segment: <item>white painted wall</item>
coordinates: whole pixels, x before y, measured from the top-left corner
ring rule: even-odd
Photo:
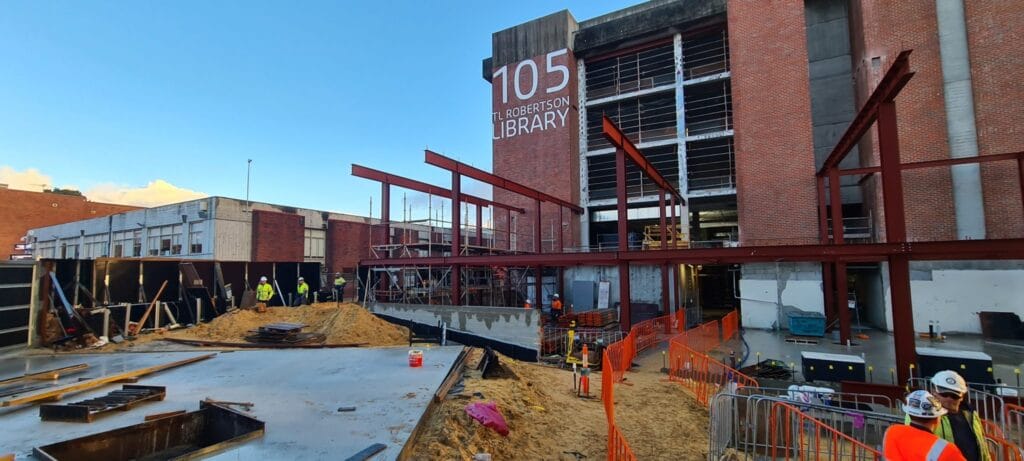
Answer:
[[[931,271],[931,280],[911,280],[911,296],[914,312],[914,327],[917,332],[928,332],[929,322],[938,322],[939,331],[981,334],[981,328],[978,311],[1014,312],[1024,319],[1024,270],[1018,269],[996,270],[971,270],[937,269]],[[889,331],[891,331],[892,319],[891,294],[886,289],[886,313]]]
[[[741,305],[741,322],[744,327],[768,329],[772,328],[775,323],[779,322],[779,294],[778,289],[779,283],[775,280],[760,280],[740,279]],[[781,296],[781,303],[785,306],[794,306],[802,311],[824,313],[824,300],[821,280],[792,280],[785,283]],[[784,319],[781,328],[788,328],[788,323]]]

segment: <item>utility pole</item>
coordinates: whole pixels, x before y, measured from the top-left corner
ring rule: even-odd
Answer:
[[[250,187],[251,167],[252,159],[247,159],[247,167],[246,190],[246,210],[249,210],[250,206],[250,197],[249,195],[250,191]]]

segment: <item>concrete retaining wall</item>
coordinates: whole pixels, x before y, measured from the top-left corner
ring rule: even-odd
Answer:
[[[540,312],[532,309],[496,307],[374,303],[369,306],[371,312],[427,325],[435,325],[440,321],[447,323],[449,328],[508,343],[534,349],[539,349]]]

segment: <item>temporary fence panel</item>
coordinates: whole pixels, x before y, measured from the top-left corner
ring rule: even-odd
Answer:
[[[733,310],[721,319],[722,335],[722,340],[727,341],[731,340],[738,336],[739,324],[739,319],[737,311]]]
[[[884,413],[895,415],[900,415],[893,405],[892,399],[888,396],[875,394],[840,392],[827,388],[803,385],[793,385],[785,388],[751,387],[737,389],[736,394],[744,396],[770,396],[782,398],[792,401],[797,405],[808,404],[835,408],[838,411]]]
[[[606,345],[612,344],[621,340],[624,334],[619,330],[607,330],[592,328],[583,328],[571,329],[567,328],[545,327],[541,332],[541,355],[560,355],[565,356],[568,352],[568,345],[569,331],[572,331],[577,338],[575,341],[575,347],[578,351],[580,342],[595,343],[599,342]]]
[[[849,426],[837,428],[815,418],[804,410],[788,403],[772,399],[761,399],[755,396],[743,396],[732,394],[719,394],[712,400],[711,407],[709,460],[717,460],[731,450],[741,453],[748,459],[800,459],[871,460],[882,459],[876,447],[862,442],[844,432]],[[882,433],[891,422],[878,423]]]
[[[1004,408],[1004,418],[1005,424],[1003,431],[1006,440],[1017,445],[1019,447],[1024,447],[1024,406],[1013,404],[1006,404]]]
[[[680,383],[692,392],[700,403],[707,405],[711,397],[724,389],[729,392],[742,387],[758,387],[757,381],[739,372],[701,352],[691,349],[680,340],[674,339],[670,341],[669,356],[669,379]]]

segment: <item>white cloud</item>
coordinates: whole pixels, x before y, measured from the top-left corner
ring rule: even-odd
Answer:
[[[29,168],[23,171],[14,170],[11,166],[0,166],[0,184],[6,184],[12,189],[24,190],[40,192],[44,189],[52,186],[53,182],[51,177],[42,173],[38,170],[34,168]]]
[[[142,187],[133,188],[128,186],[112,184],[101,184],[83,193],[91,201],[150,207],[171,204],[206,197],[204,193],[175,186],[162,179],[157,179]]]

